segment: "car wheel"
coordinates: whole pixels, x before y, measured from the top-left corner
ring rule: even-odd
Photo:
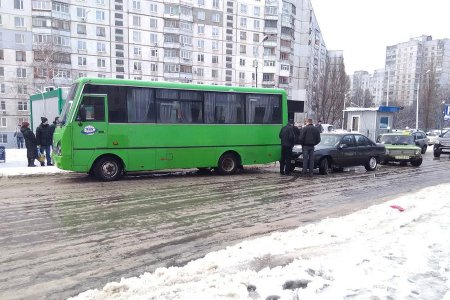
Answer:
[[[410,161],[411,165],[417,167],[421,165],[422,163],[422,158],[418,158],[420,159],[414,159]]]
[[[421,150],[421,153],[424,154],[426,153],[427,149],[427,145],[424,145]]]
[[[119,179],[122,174],[123,168],[121,162],[116,158],[112,156],[104,156],[97,160],[94,166],[94,173],[97,178],[103,181],[114,181]]]
[[[439,152],[435,152],[433,153],[435,158],[439,158],[440,157],[440,153]]]
[[[376,157],[371,156],[365,166],[365,169],[368,171],[373,171],[376,169],[378,162],[377,164],[377,160]]]
[[[230,153],[226,153],[220,157],[217,169],[220,175],[230,175],[236,173],[236,172],[238,168],[239,164],[238,160],[236,156]]]
[[[330,173],[330,169],[328,161],[325,157],[324,159],[321,160],[319,164],[319,173],[323,175],[328,175]]]

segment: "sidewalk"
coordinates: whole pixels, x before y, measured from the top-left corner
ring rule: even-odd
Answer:
[[[27,175],[42,174],[50,174],[63,173],[68,172],[57,168],[58,167],[53,166],[40,166],[36,159],[35,163],[36,167],[27,167],[26,149],[6,149],[6,162],[0,162],[0,177],[15,176]]]

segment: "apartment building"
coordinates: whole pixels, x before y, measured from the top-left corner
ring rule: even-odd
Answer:
[[[288,93],[290,116],[299,119],[309,110],[307,103],[313,96],[312,89],[325,69],[327,50],[316,18],[309,0],[252,0],[241,2],[230,0],[208,0],[153,1],[143,0],[0,0],[0,78],[0,144],[14,145],[12,135],[18,124],[27,119],[29,114],[28,95],[45,92],[48,87],[62,87],[70,85],[74,79],[81,77],[108,77],[128,79],[160,81],[175,81],[200,84],[285,88]]]
[[[450,40],[447,39],[433,40],[431,36],[423,36],[412,38],[409,41],[386,47],[386,52],[385,69],[389,71],[389,99],[395,100],[398,105],[407,106],[412,105],[416,102],[418,89],[419,84],[423,85],[424,81],[428,80],[428,75],[431,71],[435,77],[437,87],[442,90],[448,90],[450,87]],[[386,71],[385,87],[385,91],[388,91],[387,84],[387,73]]]

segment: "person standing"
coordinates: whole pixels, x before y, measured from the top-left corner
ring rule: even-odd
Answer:
[[[281,140],[281,147],[280,170],[280,174],[285,175],[290,175],[292,171],[291,167],[292,149],[295,143],[296,138],[294,128],[294,124],[293,120],[289,120],[287,125],[286,125],[280,130],[279,137]]]
[[[316,126],[319,130],[320,133],[322,133],[324,129],[323,130],[322,121],[320,120],[318,120],[318,124],[317,122]]]
[[[313,125],[312,119],[307,119],[307,125],[302,128],[301,133],[300,139],[302,147],[303,160],[302,175],[306,175],[307,168],[309,170],[309,176],[311,177],[313,176],[314,162],[314,147],[321,141],[319,128]]]
[[[59,117],[55,117],[54,121],[53,122],[50,126],[51,142],[51,146],[53,146],[53,136],[57,125],[59,121]]]
[[[25,144],[27,151],[28,167],[35,167],[34,162],[34,161],[37,157],[37,143],[36,138],[33,132],[29,127],[29,123],[27,122],[23,122],[20,130],[23,135],[25,142]]]
[[[15,136],[16,138],[18,149],[20,149],[24,148],[24,136],[22,132],[21,131],[21,124],[19,124],[17,129],[16,130],[14,134],[14,138]]]
[[[47,166],[52,166],[50,154],[50,148],[52,141],[52,135],[53,135],[50,127],[48,123],[48,119],[45,117],[41,117],[41,123],[36,130],[36,138],[39,150],[42,155],[45,151]],[[44,162],[41,162],[41,166],[45,166]]]

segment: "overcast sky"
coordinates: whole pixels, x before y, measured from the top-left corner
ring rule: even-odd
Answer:
[[[358,70],[365,70],[371,72],[376,69],[384,68],[384,63],[386,46],[408,41],[412,37],[424,35],[430,35],[435,39],[450,38],[450,0],[311,0],[324,39],[328,50],[343,50],[347,74],[351,74]]]

